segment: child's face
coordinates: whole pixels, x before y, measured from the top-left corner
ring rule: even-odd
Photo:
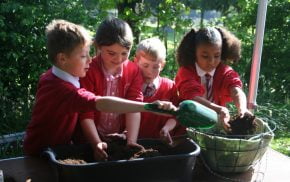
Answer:
[[[90,48],[89,46],[81,46],[83,45],[76,47],[69,55],[61,53],[59,54],[60,58],[61,62],[60,60],[61,69],[62,69],[68,73],[69,73],[74,76],[78,77],[82,77],[86,76],[86,72],[87,72],[89,68],[89,64],[91,63],[91,58],[89,54]]]
[[[126,47],[120,45],[120,44],[115,43],[115,44],[108,46],[101,46],[98,48],[100,52],[102,58],[104,62],[104,65],[107,70],[117,69],[121,67],[123,63],[123,62],[127,60],[130,53],[130,49],[129,51]]]
[[[159,76],[159,75],[163,68],[164,64],[160,61],[157,60],[153,57],[147,54],[138,54],[136,58],[137,65],[138,65],[142,72],[143,77],[146,83],[152,83],[157,76]]]
[[[199,67],[206,72],[210,72],[218,66],[221,61],[221,44],[202,44],[198,46],[197,45],[196,54],[196,61]]]

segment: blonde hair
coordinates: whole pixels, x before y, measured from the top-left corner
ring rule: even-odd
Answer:
[[[46,32],[45,30],[47,42],[48,58],[52,61],[50,62],[55,63],[57,54],[60,53],[64,53],[69,54],[77,47],[81,45],[86,46],[90,45],[92,43],[92,39],[90,35],[88,30],[86,30],[83,26],[72,23],[65,20],[54,20],[46,26]]]
[[[152,38],[145,39],[140,42],[137,47],[136,53],[138,54],[138,52],[142,51],[146,54],[148,54],[153,57],[159,61],[165,62],[166,58],[166,49],[164,45],[160,40],[159,38],[154,37]]]

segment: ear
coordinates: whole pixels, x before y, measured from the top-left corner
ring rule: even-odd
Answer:
[[[66,54],[64,53],[58,53],[56,57],[56,61],[58,65],[63,66],[66,64],[67,58]]]

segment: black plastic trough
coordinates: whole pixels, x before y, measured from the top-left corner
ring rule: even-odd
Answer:
[[[149,158],[142,158],[131,160],[123,160],[103,162],[93,162],[92,155],[92,150],[89,145],[73,145],[59,146],[54,148],[50,148],[44,152],[51,162],[52,166],[56,169],[60,182],[81,182],[122,181],[143,182],[147,181],[154,182],[192,181],[192,174],[195,164],[197,155],[201,152],[199,146],[190,139],[185,139],[173,148],[163,144],[159,140],[151,139],[144,139],[137,142],[147,148],[153,148],[157,146],[162,146],[161,156]],[[68,158],[74,158],[83,159],[89,163],[85,164],[79,164],[75,165],[67,164],[63,164],[58,161],[60,159],[66,159]]]

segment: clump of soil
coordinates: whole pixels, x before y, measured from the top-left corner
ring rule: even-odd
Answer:
[[[158,152],[158,151],[151,148],[150,148],[143,150],[137,147],[127,146],[125,140],[116,140],[118,141],[113,141],[108,143],[108,148],[107,152],[109,157],[108,156],[108,161],[121,160],[132,160],[138,158],[145,158],[159,156],[162,154]]]
[[[70,164],[74,165],[81,164],[87,164],[87,162],[81,159],[65,159],[63,160],[58,160],[58,162],[60,162],[62,164]]]
[[[161,155],[158,150],[155,150],[151,148],[143,150],[141,150],[133,155],[129,160],[131,160],[139,158],[147,158],[159,156]]]
[[[255,130],[256,130],[257,124],[255,121],[255,116],[247,115],[243,116],[245,117],[236,116],[229,121],[230,126],[231,130],[228,134],[231,135],[249,135],[254,134]]]

